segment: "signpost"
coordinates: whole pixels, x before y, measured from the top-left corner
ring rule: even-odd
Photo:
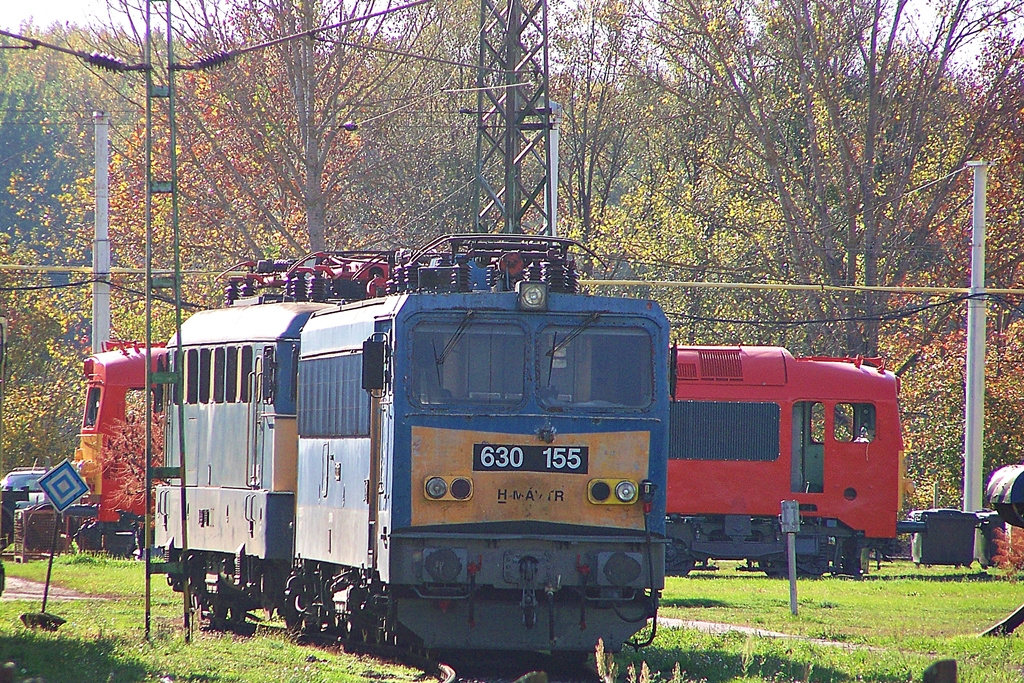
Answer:
[[[781,502],[781,531],[787,535],[788,569],[790,588],[790,608],[793,615],[797,615],[797,598],[796,575],[797,571],[796,560],[796,538],[800,525],[800,514],[798,501],[790,500]]]
[[[38,483],[55,510],[53,534],[43,596],[41,613],[22,613],[21,619],[25,626],[42,628],[46,630],[55,630],[65,621],[58,616],[47,614],[46,610],[53,560],[55,554],[62,513],[90,490],[76,469],[68,460],[64,460],[61,464],[53,468],[40,478]]]

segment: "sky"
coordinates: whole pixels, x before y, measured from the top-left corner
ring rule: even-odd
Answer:
[[[84,24],[101,17],[106,17],[106,0],[0,0],[0,29],[17,33],[22,22],[31,18],[36,26],[45,28],[55,22],[70,22]]]

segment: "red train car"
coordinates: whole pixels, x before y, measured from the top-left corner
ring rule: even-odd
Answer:
[[[801,506],[801,530],[797,537],[798,568],[805,574],[860,574],[862,549],[886,548],[896,536],[897,521],[909,483],[906,478],[898,402],[899,380],[878,362],[844,358],[797,358],[781,347],[733,347],[677,347],[675,352],[667,494],[668,532],[673,540],[667,560],[670,573],[685,574],[698,563],[727,559],[745,560],[772,575],[786,572],[785,540],[779,526],[781,500],[797,500]]]
[[[87,502],[97,506],[97,524],[87,525],[82,533],[91,534],[84,543],[94,549],[114,547],[114,535],[121,534],[116,554],[123,553],[126,533],[133,530],[145,512],[143,500],[136,495],[130,503],[125,502],[132,498],[125,495],[124,469],[104,467],[104,448],[113,435],[125,432],[133,421],[144,431],[145,401],[145,347],[137,343],[109,343],[106,350],[84,360],[84,373],[87,380],[86,404],[74,462],[91,490]],[[152,349],[152,364],[155,371],[167,352],[163,347]]]

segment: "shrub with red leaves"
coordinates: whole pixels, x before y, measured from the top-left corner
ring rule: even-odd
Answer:
[[[104,441],[101,457],[104,480],[117,482],[117,489],[109,498],[115,509],[123,510],[144,509],[146,476],[145,461],[145,425],[144,420],[130,412],[123,421],[116,421]],[[164,448],[164,414],[154,414],[152,426],[152,466],[157,467],[162,465]]]
[[[996,528],[993,533],[993,542],[997,550],[992,559],[995,564],[1006,572],[1008,576],[1015,577],[1024,570],[1024,529],[1015,530],[1009,537],[1002,529]]]

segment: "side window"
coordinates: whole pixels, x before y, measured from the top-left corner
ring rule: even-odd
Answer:
[[[876,413],[874,404],[864,403],[840,403],[835,405],[834,416],[834,437],[837,442],[853,442],[868,443],[874,440],[876,429]]]
[[[97,422],[99,410],[101,393],[101,387],[90,387],[88,391],[85,411],[83,423],[83,427],[94,427]]]
[[[242,347],[240,370],[241,402],[249,402],[251,398],[252,386],[252,382],[250,375],[253,370],[253,347]]]
[[[211,391],[211,351],[208,347],[200,350],[199,402],[205,404],[210,403]]]
[[[183,385],[185,379],[182,374],[177,381],[171,385],[170,398],[170,404],[175,405],[180,404],[182,395]],[[167,357],[169,365],[168,369],[174,372],[180,373],[183,366],[181,353],[180,349],[174,349]]]
[[[299,364],[298,433],[304,437],[326,437],[365,436],[369,434],[369,395],[362,387],[362,353],[351,353],[344,355],[301,360]]]
[[[263,352],[263,370],[262,393],[262,400],[266,403],[273,403],[276,391],[276,387],[277,375],[276,371],[277,367],[275,357],[275,348],[272,346],[265,346]]]
[[[825,407],[823,403],[816,402],[811,404],[810,419],[810,434],[812,442],[818,444],[823,444],[825,440]]]
[[[163,413],[165,397],[167,394],[167,384],[156,384],[152,390],[152,407],[154,414]],[[161,355],[156,360],[156,370],[159,372],[167,372],[169,369],[169,357],[166,355]]]
[[[191,349],[186,352],[186,404],[195,404],[199,402],[199,378],[200,374],[199,351],[196,349]]]
[[[222,346],[214,350],[213,375],[213,401],[216,403],[223,403],[225,399],[225,365],[226,351]]]
[[[238,351],[237,347],[229,346],[226,350],[226,366],[225,375],[226,379],[225,394],[224,400],[229,403],[235,402],[238,398],[239,376]]]

